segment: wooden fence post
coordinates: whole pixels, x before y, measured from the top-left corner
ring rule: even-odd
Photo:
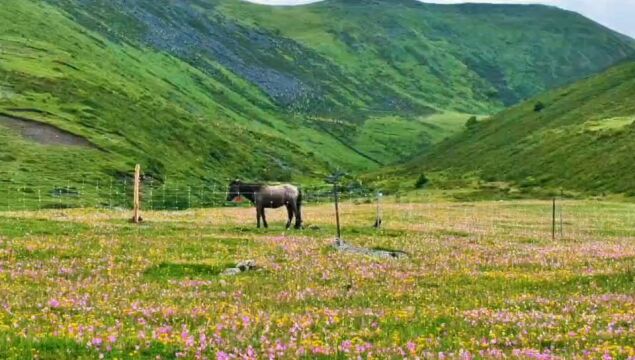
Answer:
[[[376,203],[377,201],[376,208],[376,220],[374,226],[377,229],[381,229],[382,223],[382,216],[381,201],[383,194],[380,192],[377,193],[377,198]]]
[[[135,168],[134,183],[133,206],[134,206],[133,223],[140,223],[142,220],[140,216],[140,185],[141,167],[138,163]]]
[[[334,199],[335,205],[336,221],[337,239],[341,239],[340,221],[339,212],[339,203],[338,184],[336,183],[333,184]]]
[[[337,237],[336,242],[339,247],[342,243],[340,226],[339,205],[339,182],[346,174],[337,170],[336,172],[325,179],[326,182],[333,185],[333,193],[335,205],[336,221]]]
[[[560,238],[562,239],[564,238],[563,221],[563,205],[564,193],[562,189],[561,188],[560,201],[559,211],[560,219]]]
[[[552,240],[555,240],[556,236],[556,199],[554,196],[553,200],[552,211]]]

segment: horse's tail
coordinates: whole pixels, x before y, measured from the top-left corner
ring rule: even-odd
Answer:
[[[301,225],[302,223],[302,215],[301,210],[303,194],[301,189],[298,189],[298,195],[296,203],[297,207],[297,219]]]

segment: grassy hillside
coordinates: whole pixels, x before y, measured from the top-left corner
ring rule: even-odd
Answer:
[[[223,82],[168,54],[111,41],[78,25],[57,8],[37,2],[10,1],[7,5],[13,12],[2,10],[2,62],[0,66],[0,76],[3,80],[3,93],[0,109],[4,113],[46,122],[85,137],[102,150],[52,147],[27,141],[11,132],[3,134],[8,145],[1,150],[6,153],[2,166],[15,179],[23,181],[36,175],[55,177],[129,170],[135,161],[140,161],[149,172],[160,177],[168,173],[199,178],[221,179],[239,175],[278,178],[305,172],[309,175],[327,167],[328,154],[320,159],[291,139],[296,134],[302,138],[311,138],[342,153],[338,161],[363,168],[373,163],[346,151],[338,141],[308,127],[300,127],[289,118],[283,118],[270,100],[253,86],[217,64],[218,76]],[[73,158],[72,170],[64,165]]]
[[[462,125],[463,113],[488,113],[543,89],[587,75],[616,62],[635,51],[632,41],[574,14],[547,7],[430,6],[414,2],[358,1],[330,1],[317,5],[294,8],[269,8],[236,1],[63,0],[31,1],[6,0],[0,10],[0,136],[0,179],[5,187],[21,188],[22,194],[35,194],[30,185],[45,184],[49,195],[66,183],[66,188],[103,181],[126,179],[137,161],[142,164],[148,178],[220,185],[235,177],[281,180],[310,181],[337,167],[360,173],[406,159],[457,131]],[[80,139],[70,145],[55,140],[69,132]],[[14,125],[18,118],[33,121],[20,125]],[[50,129],[37,127],[38,122],[54,126]]]
[[[514,107],[474,126],[462,134],[442,143],[429,153],[406,166],[404,171],[413,177],[424,171],[443,171],[455,179],[460,176],[474,174],[486,181],[509,181],[526,188],[543,187],[573,189],[598,193],[613,192],[635,195],[635,164],[633,157],[635,150],[635,61],[631,61],[610,69],[604,73],[581,81],[567,87],[552,91]]]
[[[472,113],[489,113],[544,91],[606,68],[633,52],[633,42],[575,13],[544,6],[493,5],[485,4],[445,5],[425,4],[411,0],[362,0],[352,1],[328,0],[307,6],[297,7],[277,7],[249,5],[239,1],[222,1],[222,11],[240,21],[293,39],[340,66],[344,73],[366,85],[366,90],[386,94],[397,93],[402,102],[415,101],[436,108]]]

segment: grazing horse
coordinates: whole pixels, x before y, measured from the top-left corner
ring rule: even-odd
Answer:
[[[295,216],[295,228],[299,230],[302,226],[301,206],[302,200],[302,192],[295,186],[288,184],[275,185],[257,184],[248,184],[237,180],[230,183],[228,193],[227,201],[234,201],[237,197],[242,197],[246,198],[256,206],[257,214],[257,227],[260,228],[261,222],[261,218],[265,228],[269,228],[265,216],[265,208],[279,208],[286,205],[288,213],[288,221],[286,225],[287,230],[291,225],[292,220]]]

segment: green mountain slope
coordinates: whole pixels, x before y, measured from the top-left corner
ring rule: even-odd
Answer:
[[[336,166],[358,173],[406,159],[458,130],[466,113],[489,113],[542,90],[593,73],[634,53],[632,40],[608,30],[580,16],[553,8],[534,6],[430,6],[413,1],[329,1],[316,5],[293,8],[266,7],[230,0],[42,0],[4,0],[0,14],[0,181],[24,188],[36,184],[77,186],[105,180],[126,178],[137,161],[142,164],[148,176],[162,183],[166,177],[185,182],[223,184],[230,178],[240,177],[273,180],[314,180]],[[67,132],[79,137],[63,143]],[[53,127],[38,127],[39,122]]]
[[[635,61],[631,61],[610,69],[604,73],[547,93],[503,112],[470,128],[460,135],[439,144],[434,150],[406,166],[405,173],[413,174],[428,171],[443,171],[455,178],[468,174],[475,174],[488,181],[509,181],[524,187],[538,187],[574,189],[586,192],[610,192],[635,194],[635,164],[633,157],[635,150]]]
[[[296,7],[277,7],[246,5],[239,1],[223,1],[222,11],[238,20],[259,28],[265,28],[299,42],[340,66],[344,73],[366,85],[364,89],[403,98],[400,103],[416,102],[439,109],[449,109],[470,113],[489,113],[554,87],[576,80],[605,68],[632,53],[633,42],[575,13],[561,10],[555,7],[481,4],[445,5],[425,4],[410,0],[360,0],[350,1],[329,0],[308,6]],[[393,110],[387,98],[387,109]]]

